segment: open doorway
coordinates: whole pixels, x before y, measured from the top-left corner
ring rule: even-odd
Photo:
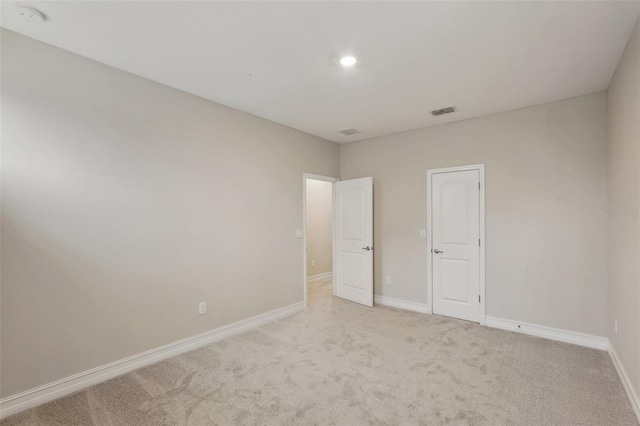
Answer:
[[[335,294],[333,275],[334,253],[334,211],[335,183],[340,179],[304,173],[303,177],[304,189],[303,203],[304,231],[304,296],[305,306],[308,302],[309,293],[322,287],[330,286],[331,292]]]

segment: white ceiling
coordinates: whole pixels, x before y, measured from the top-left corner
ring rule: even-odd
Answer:
[[[83,2],[49,1],[17,2],[3,1],[1,23],[5,28],[167,85],[333,141],[341,143],[490,114],[606,90],[640,12],[640,2],[186,2]],[[21,19],[15,10],[17,4],[33,6],[45,13],[49,19],[42,26]],[[351,53],[360,60],[353,69],[340,67],[339,57]],[[436,118],[429,111],[453,105],[459,109],[456,113]],[[363,133],[344,137],[337,130],[355,127]]]

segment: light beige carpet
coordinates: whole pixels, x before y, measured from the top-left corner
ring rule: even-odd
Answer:
[[[303,312],[257,329],[133,372],[72,395],[6,419],[1,425],[411,425],[457,424],[468,425],[638,425],[608,354],[604,352],[489,328],[462,321],[377,306],[370,309],[332,297],[330,282],[310,285],[309,308]]]

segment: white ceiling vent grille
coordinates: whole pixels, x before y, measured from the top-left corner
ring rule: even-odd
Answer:
[[[347,136],[349,136],[355,134],[361,133],[360,131],[354,128],[350,128],[348,129],[340,130],[339,133],[341,133]]]
[[[450,106],[452,107],[449,107],[437,110],[432,111],[431,114],[434,116],[439,116],[455,112],[456,110],[455,106]]]

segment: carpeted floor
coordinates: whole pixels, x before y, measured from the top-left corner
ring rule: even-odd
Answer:
[[[476,325],[468,322],[377,306],[371,309],[332,297],[330,282],[310,283],[309,308],[303,312],[257,329],[133,372],[4,420],[0,425],[410,425],[458,424],[483,425],[638,425],[608,353]]]

